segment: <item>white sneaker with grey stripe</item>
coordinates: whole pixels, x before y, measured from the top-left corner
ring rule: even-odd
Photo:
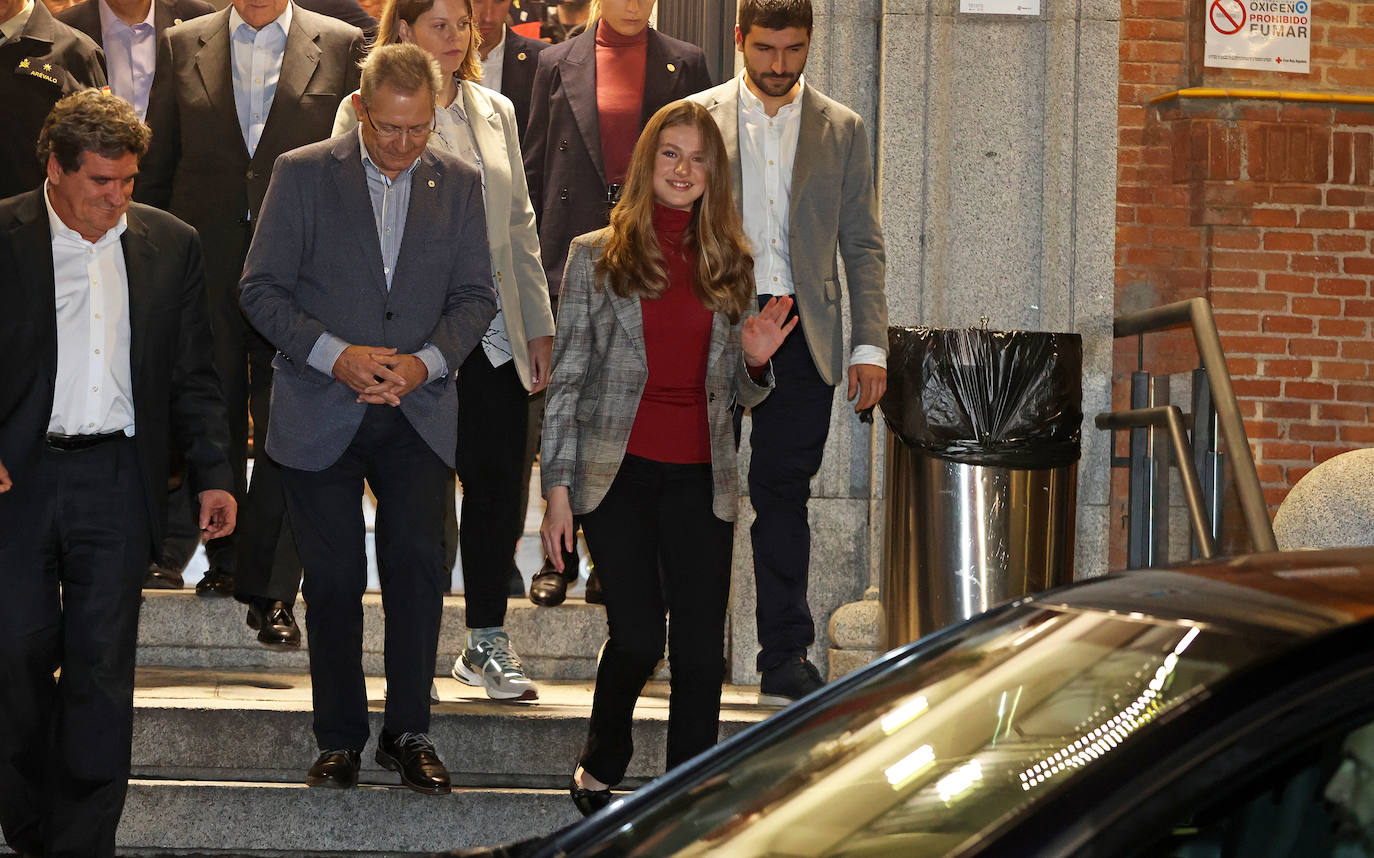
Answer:
[[[505,701],[530,701],[538,699],[537,686],[527,675],[518,656],[511,647],[508,635],[499,629],[468,630],[465,649],[453,665],[452,676],[466,685],[484,688],[491,699]]]

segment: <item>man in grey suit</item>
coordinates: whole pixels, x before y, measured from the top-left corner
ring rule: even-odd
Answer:
[[[758,300],[792,293],[803,337],[790,337],[774,356],[775,394],[752,411],[750,497],[757,516],[751,530],[756,581],[761,703],[784,704],[821,686],[819,673],[806,657],[816,633],[807,600],[810,535],[807,516],[810,480],[819,470],[828,430],[835,386],[842,377],[857,411],[873,407],[885,390],[887,327],[884,250],[868,138],[860,116],[807,84],[802,75],[810,45],[812,22],[811,0],[741,0],[735,38],[746,68],[740,77],[694,96],[716,119],[729,150],[746,232],[754,249]],[[845,361],[837,249],[846,271],[851,318],[851,351]]]
[[[211,568],[196,590],[203,595],[235,595],[249,604],[248,621],[268,647],[299,647],[300,635],[292,611],[301,569],[285,518],[278,468],[265,456],[255,455],[252,488],[247,490],[246,465],[249,414],[259,441],[269,429],[268,397],[273,349],[245,323],[237,303],[237,285],[274,163],[281,153],[328,137],[339,101],[356,89],[365,40],[362,31],[284,0],[234,0],[230,8],[174,26],[159,40],[158,75],[150,96],[148,123],[157,130],[135,190],[135,198],[170,211],[196,228],[204,244],[216,364],[229,410],[232,461],[241,508],[241,526],[233,544],[219,541],[206,546]]]
[[[454,375],[496,314],[480,173],[449,155],[424,148],[434,125],[434,95],[440,88],[439,65],[415,45],[385,45],[371,52],[353,105],[363,121],[355,132],[288,152],[277,163],[241,283],[241,305],[249,320],[277,349],[266,451],[281,467],[290,518],[304,565],[315,732],[321,754],[306,779],[309,786],[352,787],[369,730],[363,672],[361,599],[367,579],[361,499],[365,478],[377,499],[376,541],[386,615],[385,658],[388,694],[376,759],[416,792],[448,793],[450,779],[427,734],[444,586],[449,576],[441,555],[446,468],[453,468],[457,434],[457,398]]]

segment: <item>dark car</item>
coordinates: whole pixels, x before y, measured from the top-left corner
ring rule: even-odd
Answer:
[[[599,814],[539,842],[490,853],[540,856],[746,856],[868,858],[879,856],[1175,856],[1179,858],[1276,858],[1280,856],[1364,856],[1374,827],[1374,614],[1374,551],[1354,549],[1252,556],[1176,570],[1133,571],[1092,579],[1015,601],[890,653],[612,804]]]

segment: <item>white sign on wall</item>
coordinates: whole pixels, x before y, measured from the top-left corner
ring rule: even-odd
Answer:
[[[1207,0],[1205,65],[1212,67],[1257,69],[1306,75],[1310,70],[1310,0]]]
[[[1041,12],[1041,0],[960,0],[959,10],[963,13],[1038,16]]]

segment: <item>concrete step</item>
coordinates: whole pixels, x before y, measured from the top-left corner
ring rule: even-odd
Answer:
[[[231,598],[200,598],[189,590],[173,591],[145,591],[139,630],[138,666],[147,667],[234,669],[304,673],[309,669],[306,649],[283,652],[271,651],[256,642],[256,634],[245,623],[246,607]],[[509,599],[505,627],[529,674],[536,679],[588,679],[594,677],[596,654],[607,635],[604,609],[572,598],[557,608],[537,607],[526,599]],[[436,673],[446,677],[462,648],[466,631],[463,597],[445,597]],[[384,619],[380,593],[370,592],[364,596],[364,671],[369,675],[382,675]],[[304,632],[304,612],[298,602],[298,619]]]
[[[117,838],[119,855],[148,855],[377,856],[422,853],[517,840],[550,833],[581,819],[565,790],[491,789],[460,789],[447,796],[425,796],[400,787],[364,786],[348,790],[309,789],[302,785],[136,779],[132,781]]]
[[[144,669],[138,670],[135,699],[133,762],[136,777],[182,780],[299,783],[318,753],[312,734],[309,677],[298,674]],[[565,784],[585,738],[593,687],[590,681],[541,681],[541,700],[532,704],[490,701],[482,691],[446,678],[436,681],[442,703],[433,707],[431,735],[457,786],[496,788],[558,788]],[[637,707],[634,738],[636,751],[627,775],[633,785],[664,771],[668,691],[666,683],[650,682]],[[775,711],[755,704],[756,689],[731,686],[723,692],[721,738],[732,736]],[[384,700],[383,679],[367,679],[372,739],[363,756],[363,781],[378,784],[397,784],[397,777],[373,761],[375,737],[380,733]]]

